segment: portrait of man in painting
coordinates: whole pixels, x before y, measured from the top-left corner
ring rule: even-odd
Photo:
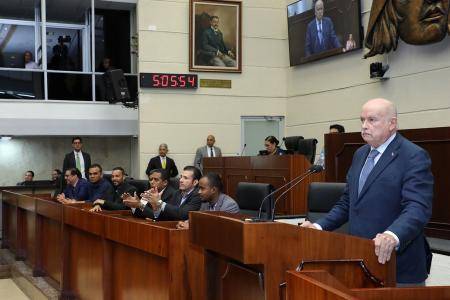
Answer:
[[[373,0],[365,44],[370,50],[364,57],[369,57],[391,51],[396,50],[399,37],[408,44],[421,45],[439,42],[444,39],[449,31],[449,21],[448,17],[449,9],[449,0]]]
[[[241,2],[220,1],[191,0],[190,29],[190,71],[240,72],[241,70]]]

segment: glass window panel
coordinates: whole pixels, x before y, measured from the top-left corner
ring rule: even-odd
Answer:
[[[35,7],[40,5],[40,0],[0,0],[0,18],[34,21],[35,19]]]
[[[88,15],[91,8],[91,0],[70,0],[72,1],[64,0],[46,0],[46,10],[47,22],[51,22],[71,24],[85,24],[86,20],[86,15]]]
[[[79,71],[83,71],[83,53],[82,30],[78,29],[64,28],[55,28],[47,27],[47,68],[50,70]]]
[[[0,99],[22,99],[39,100],[43,99],[44,92],[43,85],[43,72],[24,71],[26,70],[20,71],[0,70]]]
[[[33,26],[24,25],[4,24],[0,23],[0,67],[13,68],[19,68],[40,69],[40,61],[35,59],[35,27]]]
[[[57,73],[48,72],[48,96],[49,100],[61,100],[84,101],[92,101],[92,75],[88,74]]]

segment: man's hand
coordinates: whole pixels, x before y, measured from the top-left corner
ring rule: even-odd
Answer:
[[[314,224],[309,221],[307,221],[303,222],[300,226],[301,227],[313,229],[317,229],[315,230],[319,229],[315,226],[314,225]]]
[[[134,196],[132,196],[128,193],[124,193],[122,196],[123,202],[123,204],[131,208],[138,208],[140,205],[140,201],[135,191]]]
[[[102,211],[101,207],[99,206],[101,205],[96,205],[88,211],[93,212],[98,212]]]
[[[144,196],[147,201],[149,201],[150,205],[152,206],[153,210],[158,210],[159,206],[160,206],[159,201],[161,198],[161,197],[157,189],[158,188],[153,188],[151,189],[145,193],[145,196]]]
[[[176,226],[177,229],[189,229],[189,221],[187,220],[185,221],[179,221]]]
[[[97,205],[103,205],[105,202],[106,201],[102,199],[99,199],[95,200],[93,204],[95,205],[99,204]]]
[[[377,236],[373,239],[375,246],[375,253],[378,257],[378,263],[385,264],[388,260],[389,262],[392,252],[397,245],[397,242],[393,236],[389,234],[385,233],[380,233],[376,235]]]
[[[63,193],[59,194],[58,194],[56,198],[58,202],[63,203],[63,200],[65,200],[65,194]]]

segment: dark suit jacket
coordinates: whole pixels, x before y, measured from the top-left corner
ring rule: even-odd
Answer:
[[[182,196],[180,189],[175,192],[170,200],[166,202],[165,209],[160,214],[156,220],[187,220],[189,211],[199,211],[201,204],[201,199],[198,193],[198,189],[196,188],[188,195],[186,199],[180,207]]]
[[[332,49],[337,48],[343,48],[337,37],[335,32],[333,23],[331,19],[327,17],[322,17],[322,30],[323,42],[321,45],[318,37],[317,24],[315,19],[309,23],[307,27],[307,31],[305,41],[305,57],[313,54],[319,53],[323,51]]]
[[[117,187],[114,187],[114,194],[112,200],[105,200],[104,204],[102,206],[103,209],[110,210],[128,210],[129,208],[123,204],[122,196],[125,192],[133,196],[136,191],[136,188],[130,184],[126,182],[125,182]]]
[[[387,148],[369,175],[363,189],[358,197],[359,177],[370,149],[369,145],[363,146],[355,152],[352,163],[347,175],[347,184],[343,195],[328,215],[316,222],[325,230],[334,230],[349,220],[349,234],[369,239],[373,239],[379,232],[390,231],[397,235],[400,241],[400,246],[397,252],[397,283],[416,283],[423,282],[427,277],[427,257],[430,258],[429,248],[424,237],[423,231],[432,213],[433,184],[434,184],[433,176],[430,169],[431,161],[426,151],[407,140],[397,133],[397,135]]]
[[[226,46],[223,39],[223,35],[220,31],[216,32],[210,27],[204,30],[201,36],[201,51],[204,56],[210,59],[216,56],[218,49],[222,54],[227,54],[229,50]]]
[[[63,166],[63,174],[64,174],[66,170],[72,168],[76,168],[76,164],[74,152],[73,151],[67,154],[66,154],[64,159]],[[82,152],[83,160],[84,158],[85,174],[87,180],[89,178],[88,173],[89,168],[91,165],[91,158],[89,154],[85,152]]]
[[[169,174],[170,177],[175,177],[178,175],[178,171],[176,166],[174,160],[166,156],[166,169],[165,169]],[[156,169],[162,169],[161,161],[159,155],[155,157],[151,158],[149,162],[146,170],[146,174],[149,175],[151,170]]]
[[[134,213],[132,214],[136,217],[145,218],[154,218],[153,210],[150,204],[147,204],[144,209],[143,211],[139,208],[135,209]],[[161,200],[166,203],[171,201],[172,198],[176,191],[172,186],[168,185],[165,189],[161,196]]]

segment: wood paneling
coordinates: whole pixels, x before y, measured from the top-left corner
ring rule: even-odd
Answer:
[[[237,187],[239,182],[255,182],[272,184],[275,189],[280,187],[289,181],[304,173],[312,165],[301,155],[286,155],[284,156],[271,156],[237,157],[205,158],[203,162],[205,173],[212,172],[216,172],[222,175],[226,193],[235,199]],[[323,181],[323,174],[314,174],[296,186],[279,200],[276,211],[277,214],[306,214],[307,208],[307,193],[309,183],[315,181]],[[283,190],[273,195],[276,200]]]

